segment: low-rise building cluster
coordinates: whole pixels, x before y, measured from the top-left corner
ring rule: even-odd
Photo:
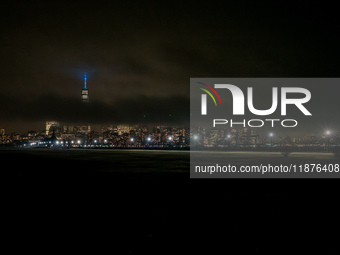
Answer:
[[[47,121],[45,129],[40,132],[31,130],[24,134],[14,133],[7,134],[4,129],[0,129],[0,146],[29,147],[70,148],[91,148],[95,147],[112,148],[185,148],[192,146],[210,148],[233,147],[254,148],[286,146],[305,147],[322,147],[334,145],[340,145],[340,137],[338,133],[331,133],[328,131],[322,134],[317,135],[313,134],[306,134],[300,137],[281,136],[272,132],[258,134],[255,129],[248,128],[234,129],[212,129],[162,126],[121,125],[115,126],[114,125],[102,126],[101,131],[95,131],[91,129],[91,125],[76,125],[64,124],[54,121]]]

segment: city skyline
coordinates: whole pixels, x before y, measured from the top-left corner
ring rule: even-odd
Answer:
[[[76,125],[68,123],[60,123],[56,121],[47,121],[45,130],[39,131],[30,130],[22,134],[18,133],[6,133],[6,129],[0,129],[0,145],[7,147],[24,147],[28,148],[47,147],[67,148],[72,147],[91,148],[95,147],[112,148],[123,148],[127,147],[140,148],[187,148],[191,147],[195,148],[199,147],[212,148],[257,148],[291,146],[298,146],[320,148],[325,148],[330,145],[337,146],[340,144],[340,132],[329,129],[321,133],[306,134],[298,136],[283,135],[272,131],[266,133],[254,128],[214,128],[206,129],[201,127],[195,128],[191,127],[157,126],[150,127],[141,125],[116,125],[102,126],[100,131],[93,131],[90,125]]]

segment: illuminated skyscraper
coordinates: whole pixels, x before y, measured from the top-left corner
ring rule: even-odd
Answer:
[[[84,88],[82,90],[82,100],[84,103],[88,103],[89,101],[89,93],[86,83],[86,81],[87,77],[85,72],[84,79]]]
[[[53,121],[46,121],[46,135],[50,135],[53,131],[59,131],[60,127],[60,126],[59,122]]]

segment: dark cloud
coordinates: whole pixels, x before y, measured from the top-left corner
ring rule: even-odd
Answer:
[[[102,124],[100,123],[115,124],[123,123],[130,124],[144,124],[179,125],[188,125],[189,115],[189,99],[184,96],[156,97],[144,96],[128,98],[122,98],[116,101],[109,103],[92,100],[88,103],[83,103],[80,99],[60,97],[53,94],[49,94],[26,102],[21,101],[20,104],[15,104],[16,99],[3,96],[0,97],[0,121],[4,121],[9,120],[14,121],[18,120],[27,121],[44,121],[53,119],[61,122],[70,123],[85,123]],[[21,105],[25,105],[24,109]]]
[[[27,125],[28,117],[35,119],[51,118],[76,119],[67,110],[75,112],[87,107],[81,107],[78,103],[82,86],[82,73],[87,72],[91,100],[90,104],[96,114],[91,115],[91,109],[87,109],[93,121],[107,120],[105,116],[114,116],[118,120],[123,120],[131,114],[149,110],[150,101],[156,103],[157,108],[172,112],[182,110],[187,113],[189,102],[182,103],[189,95],[189,77],[338,77],[337,63],[339,58],[338,16],[330,5],[313,1],[303,4],[290,4],[285,1],[265,1],[209,2],[204,4],[185,2],[171,4],[151,1],[129,1],[125,3],[102,1],[81,3],[39,2],[20,1],[1,3],[0,28],[0,95],[3,100],[1,104],[12,110],[2,113],[3,124],[7,120],[23,118],[20,126]],[[47,112],[43,104],[56,106]]]

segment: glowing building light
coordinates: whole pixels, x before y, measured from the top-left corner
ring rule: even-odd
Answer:
[[[86,82],[87,76],[85,71],[84,79],[85,83],[84,81],[84,89],[87,89],[86,84]]]
[[[89,102],[89,92],[87,88],[87,76],[85,72],[84,77],[84,88],[82,90],[82,101],[85,103]]]

